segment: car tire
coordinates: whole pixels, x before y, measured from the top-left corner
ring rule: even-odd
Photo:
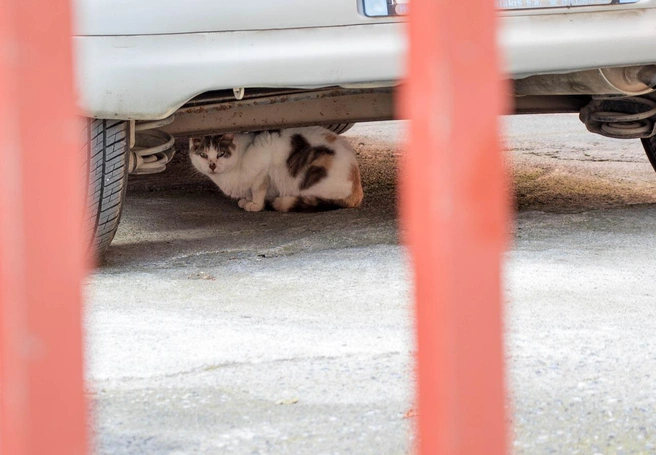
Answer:
[[[98,259],[104,254],[113,239],[119,224],[127,187],[129,142],[130,138],[129,122],[117,120],[86,119],[83,139],[87,158],[87,202],[85,218],[87,233],[87,245],[95,251],[95,255]]]
[[[653,137],[641,139],[644,149],[651,164],[656,172],[656,136],[651,136]]]
[[[353,123],[341,123],[339,124],[335,124],[327,125],[326,128],[333,132],[337,134],[342,134],[347,131],[351,129],[355,124]]]

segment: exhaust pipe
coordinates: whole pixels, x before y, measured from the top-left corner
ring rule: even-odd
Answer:
[[[656,65],[644,65],[640,66],[597,69],[564,74],[552,74],[532,76],[514,81],[515,94],[519,96],[532,95],[618,95],[639,96],[654,92],[656,85]]]

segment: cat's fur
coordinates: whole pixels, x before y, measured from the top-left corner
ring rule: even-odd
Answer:
[[[322,127],[308,127],[250,133],[217,135],[190,139],[190,152],[191,162],[198,171],[206,175],[227,195],[238,200],[238,206],[247,211],[261,211],[267,202],[276,210],[284,212],[293,211],[307,211],[355,207],[359,206],[363,198],[360,175],[354,151],[346,140]]]

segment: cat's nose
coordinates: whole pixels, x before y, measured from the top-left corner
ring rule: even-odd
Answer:
[[[212,171],[214,171],[216,168],[216,163],[210,163],[209,166]]]

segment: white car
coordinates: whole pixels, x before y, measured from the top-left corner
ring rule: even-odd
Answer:
[[[407,45],[402,15],[408,10],[408,0],[192,0],[184,3],[176,0],[77,0],[75,12],[76,33],[74,38],[79,106],[89,119],[86,135],[90,157],[89,212],[96,248],[101,253],[110,243],[118,226],[128,173],[151,173],[163,170],[172,156],[173,137],[202,134],[319,124],[329,125],[339,132],[355,122],[392,119],[394,114],[393,91],[404,75],[404,57]],[[656,0],[497,0],[500,16],[499,40],[505,72],[515,81],[515,113],[578,112],[590,131],[613,137],[641,138],[650,160],[656,169],[656,144],[654,120],[656,116]]]

